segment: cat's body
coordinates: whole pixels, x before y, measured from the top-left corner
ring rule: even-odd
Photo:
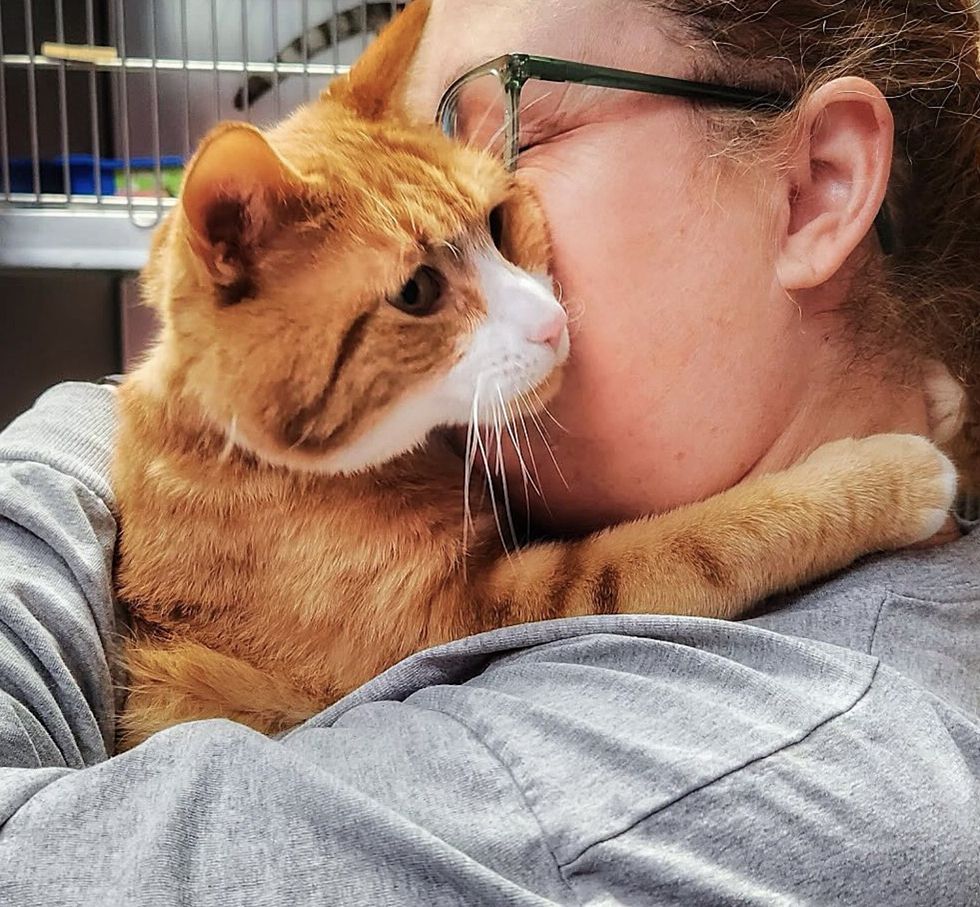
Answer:
[[[441,642],[512,623],[595,613],[662,612],[734,618],[768,594],[842,567],[863,553],[924,539],[940,526],[956,486],[950,463],[924,439],[891,435],[830,445],[788,472],[754,479],[700,504],[575,541],[537,544],[512,554],[504,550],[492,512],[474,504],[473,525],[463,532],[464,463],[432,428],[493,419],[480,388],[511,412],[526,407],[526,393],[552,394],[568,347],[564,315],[543,283],[505,260],[491,245],[487,216],[504,208],[509,257],[534,271],[546,265],[547,245],[539,213],[499,164],[403,120],[389,105],[425,20],[426,4],[416,3],[331,95],[265,135],[239,124],[219,128],[205,142],[188,171],[180,207],[157,234],[144,282],[147,299],[164,315],[159,345],[120,390],[120,428],[114,472],[121,528],[116,575],[118,596],[132,614],[132,634],[124,648],[130,690],[122,721],[123,747],[177,721],[226,715],[268,733],[293,726],[408,654]]]
[[[266,467],[239,450],[223,455],[225,440],[179,416],[171,423],[160,421],[157,407],[146,408],[142,424],[132,417],[146,405],[137,385],[122,389],[128,420],[118,443],[129,453],[116,475],[127,488],[142,479],[146,493],[128,495],[129,520],[124,522],[120,591],[149,637],[129,659],[137,676],[160,672],[166,706],[149,690],[149,713],[139,719],[142,726],[164,725],[188,712],[232,716],[268,731],[290,726],[413,651],[495,625],[491,603],[472,600],[465,612],[461,607],[463,474],[457,454],[436,443],[382,470],[349,477],[320,476]],[[181,644],[191,642],[240,661],[239,667],[197,651],[198,668],[186,681],[190,701],[182,702],[178,691],[187,665],[180,660]],[[491,514],[476,514],[476,546],[495,549],[496,529]],[[135,679],[129,714],[141,708],[140,682]],[[266,716],[257,720],[252,713],[259,701]],[[209,682],[212,670],[224,679]],[[161,545],[161,537],[181,542]]]

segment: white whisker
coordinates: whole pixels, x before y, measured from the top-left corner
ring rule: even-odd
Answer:
[[[533,409],[529,409],[529,415],[531,416],[532,422],[541,437],[545,447],[559,477],[566,489],[570,487],[559,465],[552,449],[551,443],[546,430],[538,415]]]
[[[477,429],[477,418],[479,402],[480,385],[482,374],[477,379],[468,426],[465,452],[464,473],[464,510],[463,533],[463,550],[465,559],[468,549],[469,532],[471,528],[475,531],[475,526],[472,516],[471,495],[472,473],[476,455],[475,437]],[[466,563],[464,559],[464,576]]]
[[[493,146],[501,136],[507,129],[506,119],[502,126],[494,132],[485,143],[482,150],[489,153]],[[520,108],[519,114],[523,114],[542,101],[548,98],[552,92],[546,92]],[[490,111],[480,122],[480,129],[486,122]],[[478,134],[478,130],[474,130],[474,134]]]
[[[572,299],[567,299],[564,304],[567,315],[570,332],[578,327],[584,317],[586,308],[584,304],[579,301]]]
[[[527,402],[527,410],[533,424],[542,438],[550,445],[550,437],[538,413],[536,408],[530,398],[525,393],[525,399]]]
[[[506,403],[501,399],[502,404],[506,407],[508,418],[505,424],[516,454],[520,463],[526,486],[529,483],[534,489],[536,493],[540,494],[540,489],[531,475],[523,455],[519,437],[516,433],[517,429],[517,419],[514,411],[511,407],[510,403]],[[516,409],[516,415],[523,419],[519,406]],[[529,450],[529,455],[532,455]],[[527,486],[525,490],[527,493]]]
[[[530,458],[536,481],[535,488],[548,514],[553,518],[554,514],[545,495],[534,453],[534,446],[531,441],[527,426],[526,415],[531,414],[530,402],[527,398],[526,394],[522,393],[519,398],[517,409],[520,418],[522,431],[527,445],[528,454]],[[550,448],[548,442],[544,440],[545,446]]]
[[[526,394],[522,393],[516,407],[525,440],[528,446],[527,450],[531,463],[534,474],[536,484],[534,486],[540,497],[544,500],[543,487],[541,483],[539,472],[534,454],[533,448],[527,428],[526,419],[526,410],[530,411],[530,404],[527,399]]]
[[[529,110],[537,104],[538,104],[552,96],[553,90],[544,92],[534,99],[525,104],[520,108],[519,113],[523,114]]]
[[[467,130],[469,134],[474,137],[478,135],[492,115],[495,115],[496,111],[492,107],[488,105],[480,121],[471,128]],[[489,143],[483,150],[486,151],[489,147]],[[499,135],[499,130],[497,134]],[[491,139],[492,144],[493,139]]]
[[[514,415],[509,404],[505,402],[498,386],[498,395],[507,415],[505,426],[520,465],[525,499],[525,539],[530,535],[530,486],[534,486],[540,496],[540,491],[534,484],[524,459],[516,429]]]
[[[564,433],[568,433],[568,431],[552,414],[541,398],[536,389],[532,388],[530,390],[538,404],[540,409],[554,424],[558,429]]]
[[[219,461],[223,462],[228,460],[237,443],[237,416],[232,416],[225,444],[223,449],[219,456]]]
[[[492,478],[492,473],[487,446],[484,442],[484,439],[478,427],[476,432],[476,436],[479,449],[485,468],[485,487],[489,492],[491,500],[491,505],[500,540],[505,551],[509,555],[509,551],[500,518]]]
[[[497,408],[496,401],[492,401],[493,420],[496,437],[496,448],[497,472],[500,478],[504,509],[515,550],[519,548],[519,542],[516,532],[509,497],[509,489],[506,475],[502,444],[502,436],[503,432],[502,423],[505,414]],[[497,395],[501,401],[503,400],[499,385],[496,386]]]
[[[492,134],[483,146],[482,151],[489,154],[495,142],[503,135],[507,128],[507,124],[505,123]]]

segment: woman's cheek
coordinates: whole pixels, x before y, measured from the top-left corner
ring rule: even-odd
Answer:
[[[609,265],[623,261],[616,186],[608,184],[608,175],[592,161],[593,155],[578,147],[566,148],[558,142],[529,152],[527,163],[523,160],[517,176],[532,186],[546,216],[553,252],[553,273],[566,295],[563,301],[571,303],[571,293],[579,304],[584,304],[583,293],[602,299],[606,294],[606,286],[595,281]]]
[[[645,159],[647,146],[670,145],[671,134],[669,117],[651,118],[650,129],[626,128],[621,124],[600,122],[576,128],[522,154],[517,178],[529,181],[545,210],[554,249],[556,276],[570,289],[583,292],[576,275],[586,278],[589,294],[605,297],[606,286],[594,284],[598,272],[613,280],[614,285],[626,280],[647,280],[654,259],[664,251],[664,237],[672,238],[672,255],[678,255],[677,235],[685,233],[689,221],[703,214],[703,204],[692,204],[690,156],[685,159],[681,147],[659,155],[646,167],[636,167],[637,158]],[[684,145],[673,134],[674,146]]]

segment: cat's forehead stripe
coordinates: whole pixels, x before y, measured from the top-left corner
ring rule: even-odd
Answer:
[[[268,133],[273,145],[299,172],[308,174],[327,197],[335,190],[361,196],[361,208],[373,210],[371,220],[379,231],[396,221],[400,229],[411,233],[431,247],[435,242],[455,242],[473,225],[479,223],[506,192],[509,177],[496,162],[474,150],[453,145],[434,129],[380,127],[351,120],[346,112],[329,105],[311,105]]]

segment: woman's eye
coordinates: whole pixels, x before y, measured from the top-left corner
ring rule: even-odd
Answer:
[[[502,206],[497,206],[488,214],[488,227],[491,238],[494,245],[498,250],[502,250],[504,227],[504,215]]]
[[[398,295],[388,301],[396,308],[408,314],[418,317],[422,317],[432,314],[437,310],[443,294],[443,281],[439,272],[427,266],[422,266],[413,275],[402,288]]]

